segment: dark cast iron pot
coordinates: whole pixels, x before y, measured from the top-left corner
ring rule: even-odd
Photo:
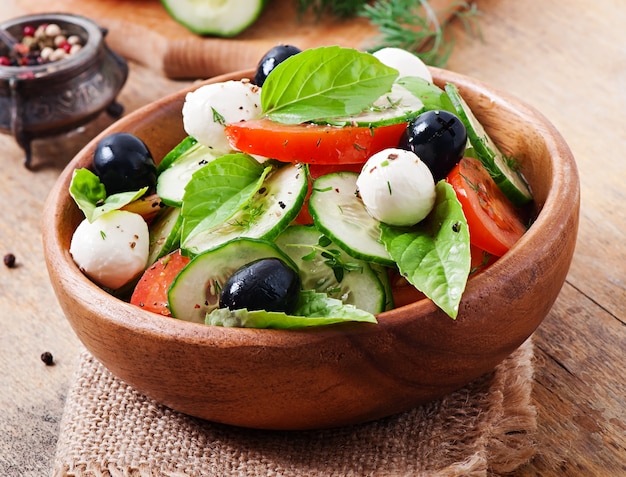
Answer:
[[[0,131],[12,134],[25,153],[25,167],[31,168],[31,142],[35,139],[71,131],[90,121],[104,111],[116,119],[122,115],[123,108],[116,99],[128,76],[128,67],[125,60],[108,48],[104,40],[107,32],[89,19],[81,16],[60,13],[23,16],[0,24],[0,28],[14,38],[20,38],[24,26],[55,23],[70,35],[78,35],[82,40],[83,48],[76,54],[55,62],[32,66],[0,66]],[[0,54],[7,54],[10,47],[0,43]]]

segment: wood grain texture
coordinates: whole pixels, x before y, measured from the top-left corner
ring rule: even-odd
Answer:
[[[538,351],[533,395],[538,411],[537,457],[513,475],[550,477],[622,475],[626,474],[626,369],[623,365],[626,346],[626,293],[624,285],[626,254],[626,222],[623,187],[626,166],[618,155],[626,141],[622,112],[626,109],[626,30],[626,9],[620,0],[573,0],[566,2],[480,0],[482,40],[459,39],[448,68],[481,79],[530,103],[544,113],[564,136],[575,155],[580,172],[582,201],[578,241],[565,288],[535,335]],[[0,476],[41,476],[49,473],[65,396],[78,352],[78,342],[55,299],[44,265],[39,229],[41,210],[48,192],[65,163],[96,133],[111,122],[103,115],[80,132],[35,143],[36,173],[23,169],[21,152],[10,136],[0,135],[2,170],[0,182],[5,200],[13,205],[0,211],[0,243],[2,252],[15,252],[19,267],[9,270],[0,265],[0,361]],[[120,97],[128,112],[191,83],[168,81],[150,69],[132,63],[130,78]],[[0,0],[0,18],[9,18],[21,12],[18,0]],[[47,368],[38,358],[42,351],[51,350],[57,364]]]
[[[158,0],[55,0],[55,9],[62,11],[69,11],[90,17],[108,30],[107,42],[113,50],[132,60],[145,65],[171,78],[205,78],[234,71],[255,67],[262,55],[272,47],[279,43],[293,44],[303,49],[331,43],[349,47],[365,48],[375,42],[376,30],[363,18],[347,21],[326,17],[318,19],[312,14],[299,17],[294,0],[271,0],[256,23],[234,39],[226,39],[215,37],[203,37],[192,33],[171,18]],[[14,0],[24,13],[42,13],[50,10],[46,4],[38,0]],[[452,0],[431,0],[432,9],[439,14],[441,20],[447,19]]]

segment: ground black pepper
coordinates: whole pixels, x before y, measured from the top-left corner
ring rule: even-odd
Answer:
[[[41,360],[48,366],[50,366],[54,364],[54,360],[53,356],[50,352],[46,351],[45,352],[41,354]]]
[[[16,259],[15,255],[11,253],[7,253],[6,255],[5,253],[3,260],[6,267],[10,268],[14,268],[16,263]]]

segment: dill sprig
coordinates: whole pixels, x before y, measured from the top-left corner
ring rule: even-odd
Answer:
[[[296,0],[298,13],[300,16],[310,11],[318,18],[326,14],[340,18],[348,18],[356,16],[367,2],[367,0]]]
[[[448,6],[445,11],[438,12],[434,10],[428,0],[379,0],[375,1],[359,0],[297,0],[299,16],[311,10],[318,18],[325,14],[341,18],[360,16],[369,20],[372,25],[376,27],[378,34],[369,48],[372,51],[385,47],[397,47],[416,53],[426,64],[442,67],[446,65],[455,43],[455,39],[447,27],[455,18],[462,22],[465,31],[469,33],[478,33],[477,18],[480,14],[474,2],[459,0]]]

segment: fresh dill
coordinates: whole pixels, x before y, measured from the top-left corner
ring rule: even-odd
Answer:
[[[384,47],[397,47],[413,52],[429,65],[442,67],[446,65],[455,43],[455,39],[448,27],[453,20],[458,19],[467,33],[478,33],[477,19],[480,14],[475,2],[459,0],[452,3],[443,11],[435,11],[428,0],[379,0],[375,1],[359,0],[296,0],[299,17],[310,11],[318,18],[324,15],[328,15],[343,19],[359,16],[367,19],[377,29],[377,34],[368,50],[374,51]]]

